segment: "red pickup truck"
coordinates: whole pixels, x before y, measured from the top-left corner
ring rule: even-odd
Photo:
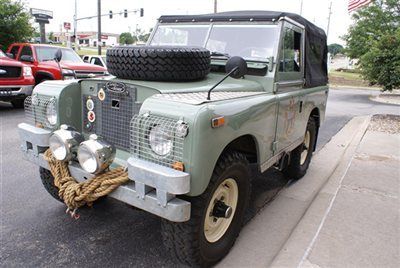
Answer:
[[[46,80],[58,80],[75,79],[97,77],[108,75],[107,69],[103,67],[85,63],[72,49],[49,45],[22,43],[17,43],[10,45],[7,52],[13,56],[13,58],[26,64],[31,67],[36,84],[40,83]],[[61,48],[62,56],[59,67],[58,63],[54,60],[56,52]]]
[[[28,66],[10,58],[4,53],[0,49],[0,101],[4,101],[11,102],[14,107],[19,108],[23,107],[25,97],[31,95],[35,80],[32,74],[32,69]]]

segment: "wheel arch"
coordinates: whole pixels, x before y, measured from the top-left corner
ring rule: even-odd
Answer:
[[[309,118],[313,118],[315,122],[316,126],[316,140],[318,140],[318,136],[320,124],[321,122],[320,112],[318,107],[315,107],[311,112]],[[316,150],[316,146],[317,142],[315,142],[313,150],[314,151]]]
[[[218,162],[222,155],[227,152],[230,151],[235,151],[244,154],[248,160],[250,164],[255,164],[259,163],[259,147],[256,139],[253,135],[249,134],[245,134],[245,135],[240,136],[229,142],[224,148],[220,154],[217,161]]]
[[[35,78],[35,83],[36,85],[40,83],[43,79],[47,78],[49,80],[55,80],[55,78],[53,74],[49,72],[43,71],[38,71],[37,73],[36,71]]]

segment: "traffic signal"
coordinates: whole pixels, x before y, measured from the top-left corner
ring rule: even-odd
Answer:
[[[124,17],[127,18],[128,17],[128,13],[127,9],[124,9]]]
[[[113,17],[113,13],[110,9],[109,14],[109,18],[112,19]]]
[[[142,8],[140,8],[140,17],[143,17],[144,15],[144,9]]]

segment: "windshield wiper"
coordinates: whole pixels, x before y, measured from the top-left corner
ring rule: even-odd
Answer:
[[[228,53],[224,53],[216,51],[211,52],[211,57],[219,57],[230,58],[230,55]]]

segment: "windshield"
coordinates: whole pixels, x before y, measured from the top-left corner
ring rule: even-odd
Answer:
[[[246,24],[238,25],[216,24],[218,25],[160,25],[157,29],[149,45],[196,46],[201,46],[206,48],[212,52],[216,56],[222,56],[226,55],[233,56],[241,56],[247,60],[260,61],[267,61],[268,57],[273,56],[275,44],[278,39],[278,29],[277,25],[265,24],[256,24],[250,25]]]
[[[6,55],[2,52],[4,51],[0,50],[0,57],[6,57]]]
[[[37,57],[39,62],[44,61],[53,60],[58,49],[60,49],[59,47],[54,47],[39,46],[35,47]],[[67,61],[79,63],[83,61],[82,60],[72,49],[62,48],[61,48],[62,53],[62,57],[61,61]]]

